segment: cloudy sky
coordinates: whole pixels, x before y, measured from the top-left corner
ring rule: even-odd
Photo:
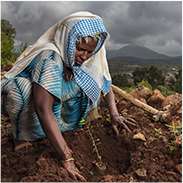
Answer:
[[[142,1],[140,2],[128,2],[118,1],[114,2],[106,1],[65,1],[53,2],[49,1],[31,2],[24,1],[18,2],[14,1],[10,2],[1,2],[1,18],[9,20],[12,25],[16,28],[16,40],[18,41],[32,43],[38,39],[47,29],[65,16],[77,11],[90,11],[101,16],[103,18],[109,33],[110,33],[110,40],[107,46],[110,49],[118,49],[127,44],[136,44],[147,47],[155,51],[172,56],[177,56],[182,54],[182,16],[181,10],[182,6],[180,1],[174,2],[169,1],[155,2]]]

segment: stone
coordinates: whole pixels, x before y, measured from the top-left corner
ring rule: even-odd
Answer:
[[[147,176],[147,170],[143,168],[139,168],[141,169],[137,169],[135,172],[139,177],[143,177],[142,178]]]
[[[146,141],[145,136],[141,133],[140,132],[136,134],[133,136],[133,139],[139,140]]]

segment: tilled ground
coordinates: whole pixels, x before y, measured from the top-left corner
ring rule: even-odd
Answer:
[[[107,114],[107,110],[103,112],[103,118],[91,123],[90,129],[94,137],[103,161],[106,166],[106,171],[99,171],[95,165],[97,158],[92,145],[92,140],[91,140],[87,130],[87,126],[79,130],[65,133],[64,136],[74,153],[74,157],[78,168],[88,181],[105,181],[109,182],[116,181],[125,182],[142,181],[181,182],[181,145],[173,144],[171,142],[173,137],[168,128],[162,123],[152,121],[151,117],[142,110],[122,100],[118,105],[119,112],[125,110],[126,114],[133,116],[137,123],[137,127],[132,129],[132,134],[128,134],[124,130],[120,130],[121,136],[117,138],[112,129]],[[66,181],[74,181],[63,167],[61,161],[47,139],[33,143],[32,147],[16,152],[13,151],[13,145],[10,132],[11,126],[9,120],[2,118],[1,137],[1,170],[2,182],[11,182],[16,181],[35,182],[43,181],[47,182]],[[133,135],[139,132],[145,136],[146,141],[132,139]]]

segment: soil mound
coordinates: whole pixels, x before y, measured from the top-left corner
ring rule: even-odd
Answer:
[[[181,143],[176,143],[175,134],[163,123],[153,121],[147,113],[128,102],[118,97],[117,102],[118,109],[121,114],[132,117],[136,120],[137,126],[132,128],[132,134],[129,134],[122,129],[120,129],[120,136],[117,138],[112,130],[108,110],[103,106],[101,107],[102,113],[102,119],[93,121],[90,125],[90,129],[93,135],[103,162],[106,166],[106,170],[101,172],[95,166],[97,159],[96,153],[93,148],[92,141],[89,135],[87,125],[82,129],[65,133],[64,136],[74,153],[74,157],[78,168],[88,181],[106,181],[110,182],[115,181],[125,182],[134,181],[142,181],[181,182]],[[11,135],[11,125],[9,119],[2,116],[2,127],[1,140],[2,146],[1,151],[1,173],[3,182],[26,182],[43,181],[47,182],[68,181],[74,181],[63,167],[60,159],[50,144],[47,139],[37,142],[35,142],[29,147],[16,152],[13,151],[13,147]],[[139,132],[145,136],[145,141],[133,139],[133,136]],[[175,111],[179,110],[180,106]],[[175,116],[178,114],[176,111]]]

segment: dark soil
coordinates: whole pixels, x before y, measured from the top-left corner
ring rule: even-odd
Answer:
[[[170,149],[170,142],[173,137],[167,127],[162,123],[152,121],[150,116],[140,109],[125,101],[121,101],[118,104],[118,108],[120,112],[124,111],[129,115],[133,116],[137,123],[137,127],[132,127],[132,134],[128,134],[123,130],[120,131],[120,138],[115,136],[110,124],[110,120],[106,114],[109,112],[103,108],[103,119],[98,120],[91,123],[90,128],[97,144],[102,160],[107,167],[105,171],[101,171],[96,168],[95,163],[97,159],[96,153],[93,150],[92,142],[89,136],[86,126],[82,129],[71,132],[64,133],[64,137],[73,151],[77,166],[83,176],[89,181],[105,181],[109,182],[116,181],[124,182],[135,181],[142,181],[181,182],[181,173],[177,170],[176,166],[181,163],[181,145],[172,144]],[[13,151],[13,145],[11,135],[11,125],[8,119],[4,119],[4,116],[2,119],[1,148],[1,178],[2,182],[17,182],[22,181],[26,182],[43,181],[47,182],[68,181],[74,181],[63,167],[61,160],[50,144],[47,139],[38,142],[34,142],[32,147],[16,152]],[[139,140],[135,140],[131,137],[140,131],[146,137],[146,142]],[[140,175],[136,172],[139,168],[145,175]],[[162,133],[158,133],[155,129],[159,129]]]

